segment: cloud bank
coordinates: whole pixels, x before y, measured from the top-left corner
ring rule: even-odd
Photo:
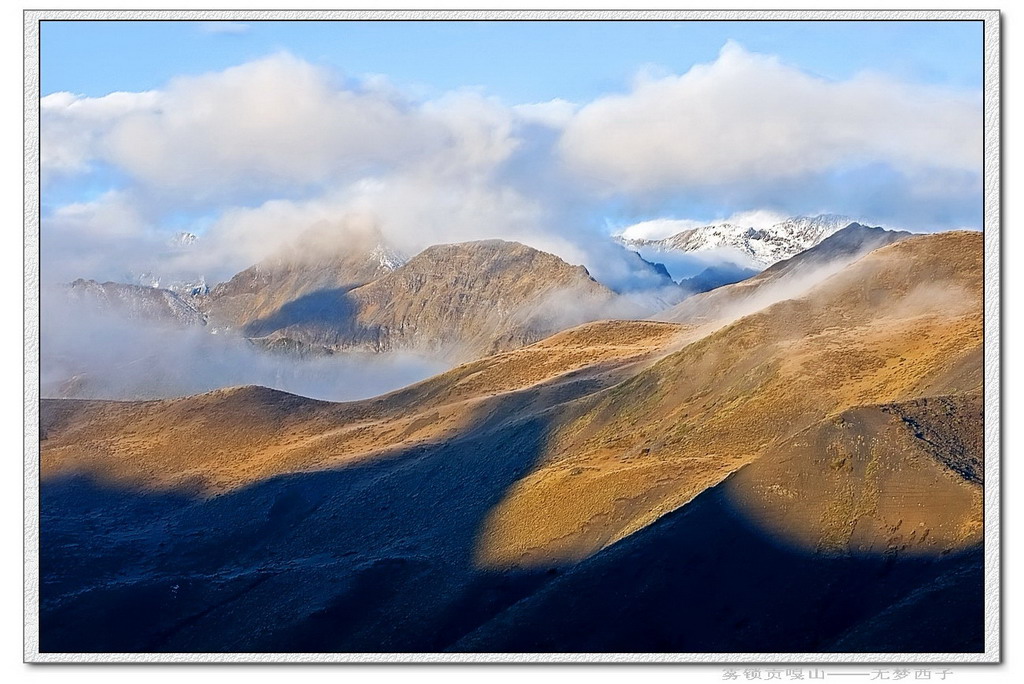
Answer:
[[[612,233],[657,239],[712,221],[767,226],[786,216],[834,212],[915,230],[981,225],[982,93],[921,86],[874,73],[831,82],[729,42],[715,61],[678,73],[644,71],[623,91],[587,101],[507,103],[476,87],[456,90],[426,99],[379,76],[353,77],[281,52],[217,72],[175,78],[158,89],[87,97],[59,91],[41,98],[41,278],[45,286],[85,278],[131,282],[151,273],[162,282],[219,282],[283,249],[315,226],[327,227],[322,250],[344,245],[345,230],[372,230],[408,257],[433,244],[495,238],[518,241],[587,267],[593,276],[649,311],[673,302],[679,293],[635,254],[610,240]],[[325,399],[356,399],[408,384],[444,368],[437,360],[393,356],[377,359],[344,356],[298,362],[258,352],[244,341],[199,330],[157,330],[61,305],[50,296],[43,305],[43,394],[135,398],[188,394],[227,385],[256,383]],[[667,264],[678,278],[735,255],[702,255]],[[214,21],[196,29],[237,35],[249,29],[243,24]],[[199,243],[186,247],[170,239],[183,229],[200,235]]]
[[[760,229],[768,228],[788,218],[784,213],[764,210],[753,210],[734,213],[726,218],[712,222],[689,219],[671,219],[661,218],[638,222],[617,230],[615,234],[623,238],[641,240],[657,240],[673,236],[683,231],[698,228],[713,223],[726,223]]]
[[[861,74],[845,81],[830,81],[728,42],[714,62],[694,66],[683,74],[641,72],[626,91],[587,102],[506,103],[479,89],[462,89],[425,100],[381,77],[353,78],[282,52],[215,73],[175,78],[158,90],[91,97],[56,92],[41,99],[43,193],[82,195],[43,214],[43,270],[54,282],[79,277],[115,278],[129,269],[205,275],[212,283],[264,258],[319,221],[371,223],[400,250],[411,254],[433,243],[495,238],[517,240],[587,266],[595,276],[630,280],[629,255],[604,245],[612,226],[626,226],[630,237],[659,237],[717,219],[756,224],[786,215],[837,212],[880,223],[927,230],[978,225],[981,208],[981,93],[905,83],[880,74]],[[184,228],[201,234],[203,248],[184,254],[161,249],[168,235]]]
[[[750,53],[734,42],[726,44],[715,63],[696,66],[683,75],[638,79],[630,93],[603,97],[583,107],[567,125],[559,148],[576,173],[606,187],[623,187],[642,193],[670,190],[677,187],[702,187],[758,185],[827,172],[845,165],[885,164],[915,177],[936,169],[948,171],[978,171],[982,158],[981,102],[976,94],[962,94],[945,89],[900,83],[878,74],[865,74],[844,82],[826,81],[784,64],[775,57]]]

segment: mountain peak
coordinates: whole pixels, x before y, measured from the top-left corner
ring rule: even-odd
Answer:
[[[477,272],[488,277],[516,277],[528,273],[532,277],[553,285],[573,283],[582,278],[604,290],[583,265],[572,265],[555,255],[518,242],[498,239],[482,240],[434,245],[427,248],[407,262],[403,270],[410,272],[437,269],[440,275],[449,276],[471,277],[471,272]]]
[[[174,234],[168,241],[168,246],[175,248],[181,248],[193,246],[199,241],[199,237],[194,233],[186,231],[181,231]]]
[[[436,350],[454,347],[468,348],[472,353],[497,351],[531,343],[566,327],[600,317],[604,308],[615,299],[614,293],[593,279],[584,267],[571,265],[554,255],[514,241],[484,240],[471,242],[433,245],[394,271],[351,292],[348,303],[357,312],[355,337],[335,340],[343,346],[371,347],[375,351],[426,344]]]
[[[695,253],[717,250],[727,250],[733,252],[739,260],[753,267],[764,268],[809,248],[853,222],[849,217],[833,214],[822,214],[815,216],[795,216],[765,227],[743,226],[726,222],[710,224],[685,230],[660,240],[644,240],[628,239],[622,240],[628,245],[658,251],[677,251]]]
[[[340,224],[322,222],[301,233],[296,239],[274,254],[213,288],[206,302],[216,325],[238,328],[271,315],[287,303],[317,292],[344,292],[368,283],[399,268],[405,261],[398,251],[389,245],[376,226]]]
[[[496,239],[433,245],[407,261],[371,231],[356,234],[347,252],[323,253],[311,260],[312,251],[301,245],[296,248],[304,257],[295,260],[293,251],[249,268],[214,289],[207,300],[212,323],[237,329],[266,347],[330,353],[343,350],[378,352],[405,349],[448,355],[461,359],[529,344],[566,327],[605,316],[608,305],[617,301],[614,293],[593,279],[584,267],[571,265],[554,255],[517,242]]]

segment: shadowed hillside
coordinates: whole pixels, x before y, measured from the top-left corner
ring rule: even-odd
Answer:
[[[44,650],[651,651],[981,650],[981,234],[959,232],[912,237],[875,250],[802,292],[723,326],[614,321],[587,324],[517,350],[491,356],[377,399],[335,405],[250,386],[157,403],[45,401],[42,406],[42,643]]]
[[[982,560],[979,548],[935,557],[892,554],[826,554],[781,544],[738,509],[726,482],[700,493],[692,502],[575,566],[451,645],[447,650],[486,652],[966,652],[983,650],[983,595]]]

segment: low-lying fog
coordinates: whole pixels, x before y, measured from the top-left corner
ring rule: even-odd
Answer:
[[[107,399],[153,399],[175,397],[239,385],[260,385],[322,400],[340,401],[370,398],[411,384],[451,368],[452,362],[408,353],[371,354],[354,352],[323,356],[295,356],[266,352],[234,334],[213,334],[205,327],[177,328],[151,321],[130,320],[111,313],[73,307],[59,296],[44,296],[41,309],[40,396]]]

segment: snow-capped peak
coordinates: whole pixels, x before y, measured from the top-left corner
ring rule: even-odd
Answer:
[[[391,248],[378,244],[369,254],[371,261],[375,261],[379,264],[380,268],[386,271],[393,271],[405,264],[407,260]]]
[[[787,219],[770,227],[773,232],[788,235],[794,240],[804,245],[804,249],[808,248],[817,244],[827,237],[854,222],[853,218],[832,214],[824,214],[815,217],[800,216]]]
[[[701,252],[715,250],[732,250],[759,267],[765,268],[776,262],[790,257],[817,244],[854,221],[848,217],[831,214],[825,214],[813,217],[801,216],[789,218],[766,227],[757,227],[726,222],[689,228],[661,240],[619,238],[630,247],[661,251]]]

